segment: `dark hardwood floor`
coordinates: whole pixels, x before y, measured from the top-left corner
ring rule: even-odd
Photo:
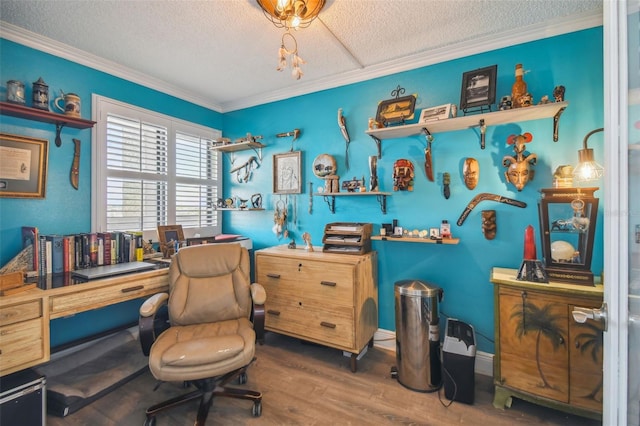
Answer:
[[[350,372],[349,358],[343,356],[341,351],[307,343],[268,332],[265,345],[257,347],[257,359],[248,371],[248,383],[243,386],[263,392],[262,416],[258,418],[251,417],[252,402],[225,398],[215,399],[206,424],[213,425],[388,425],[396,424],[417,425],[543,425],[584,426],[599,425],[600,422],[541,407],[514,398],[511,409],[497,410],[492,405],[493,392],[491,377],[476,375],[475,403],[471,405],[455,402],[447,408],[442,404],[437,393],[420,393],[409,390],[390,377],[390,368],[395,365],[395,353],[372,347],[358,363],[358,373]],[[111,393],[65,418],[47,416],[47,424],[51,426],[73,425],[112,426],[143,425],[146,407],[186,392],[179,384],[165,383],[154,393],[155,380],[148,371]],[[197,401],[158,415],[156,424],[175,426],[192,425],[196,415]],[[448,403],[442,390],[442,403]]]

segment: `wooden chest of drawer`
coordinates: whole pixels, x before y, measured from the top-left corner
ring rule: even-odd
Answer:
[[[43,307],[43,300],[40,296],[31,300],[18,301],[2,306],[0,310],[0,377],[8,374],[49,360],[48,337],[48,321],[45,317]]]
[[[302,249],[289,249],[283,246],[256,251],[256,281],[264,286],[267,293],[265,328],[269,330],[343,350],[357,355],[370,343],[377,328],[378,299],[377,292],[377,253],[373,252],[358,256],[327,253],[323,253],[318,249],[312,253]]]

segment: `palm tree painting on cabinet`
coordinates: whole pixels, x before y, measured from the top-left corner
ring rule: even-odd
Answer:
[[[563,320],[566,320],[566,315],[559,312],[554,312],[552,303],[545,305],[541,308],[526,300],[526,293],[523,292],[522,299],[522,303],[513,307],[512,319],[517,319],[516,331],[516,335],[521,338],[528,333],[533,333],[535,337],[535,357],[538,373],[542,381],[541,386],[545,388],[553,388],[545,376],[541,363],[540,344],[542,338],[547,339],[551,344],[554,351],[564,347],[566,339],[561,324]]]

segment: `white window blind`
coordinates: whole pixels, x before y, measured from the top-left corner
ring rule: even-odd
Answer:
[[[97,129],[105,129],[95,139],[98,145],[94,151],[94,199],[93,230],[98,231],[143,231],[146,238],[153,238],[159,225],[181,224],[187,237],[194,234],[209,235],[221,232],[220,215],[215,211],[216,200],[221,192],[220,166],[217,152],[210,150],[212,139],[219,136],[219,131],[195,125],[123,104],[98,96],[94,96]]]

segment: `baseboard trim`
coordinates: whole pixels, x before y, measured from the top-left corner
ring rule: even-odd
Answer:
[[[382,329],[378,329],[374,335],[374,347],[390,351],[395,353],[396,348],[395,337],[395,332],[393,331]],[[476,351],[475,364],[475,373],[493,377],[493,362],[494,354],[481,351]]]

